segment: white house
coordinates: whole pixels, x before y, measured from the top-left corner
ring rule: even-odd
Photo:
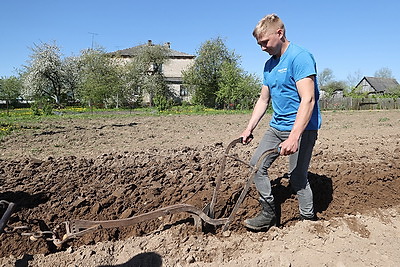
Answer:
[[[183,101],[189,101],[190,97],[187,90],[183,85],[182,76],[182,71],[187,69],[190,65],[194,63],[195,56],[181,52],[171,49],[171,43],[168,42],[164,44],[168,49],[168,58],[167,62],[161,66],[159,66],[165,78],[167,83],[175,94],[177,96]],[[125,60],[129,60],[135,56],[140,49],[144,46],[150,46],[154,45],[151,40],[148,40],[147,44],[135,46],[133,47],[109,53],[112,56],[119,55],[117,56]]]

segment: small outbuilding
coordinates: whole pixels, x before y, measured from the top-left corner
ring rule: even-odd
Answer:
[[[390,89],[394,89],[399,87],[399,84],[396,79],[389,78],[371,77],[363,77],[361,81],[357,84],[355,88],[355,92],[362,94],[366,93],[369,94],[382,94],[389,93]]]

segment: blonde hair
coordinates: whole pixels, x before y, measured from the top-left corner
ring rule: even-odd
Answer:
[[[285,28],[284,24],[280,18],[275,14],[269,14],[271,15],[267,15],[260,20],[253,31],[253,36],[258,39],[259,35],[268,31],[275,31],[279,29],[283,29],[283,34],[285,37]]]

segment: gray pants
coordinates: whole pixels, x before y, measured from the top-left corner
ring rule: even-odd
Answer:
[[[299,142],[299,148],[297,152],[289,156],[289,171],[290,183],[293,189],[296,193],[298,197],[300,214],[306,217],[310,217],[314,216],[313,203],[313,195],[307,176],[313,148],[319,132],[315,131],[304,131]],[[254,183],[260,195],[260,199],[270,202],[274,200],[272,193],[270,180],[268,176],[268,169],[279,155],[276,153],[267,156],[261,165],[259,170],[254,177]],[[250,164],[254,166],[264,151],[278,147],[280,143],[286,140],[291,132],[287,131],[279,131],[271,127],[267,131],[262,139],[251,160]]]

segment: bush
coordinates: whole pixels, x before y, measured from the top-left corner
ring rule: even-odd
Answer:
[[[45,99],[39,99],[32,103],[31,105],[31,109],[33,113],[33,115],[37,116],[41,116],[43,111],[43,114],[47,116],[52,115],[53,115],[53,107],[51,103]]]
[[[41,114],[41,113],[40,109],[39,104],[38,102],[35,102],[31,104],[31,109],[33,113],[33,115],[38,116],[42,115]]]
[[[168,100],[165,96],[155,96],[153,100],[154,104],[158,111],[162,111],[170,109],[173,105],[173,101],[172,100]]]

